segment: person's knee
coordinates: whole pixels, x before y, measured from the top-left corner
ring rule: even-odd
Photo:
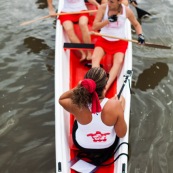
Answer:
[[[91,57],[92,63],[92,67],[99,67],[100,65],[99,64],[100,62],[97,57],[93,54]]]
[[[81,30],[88,30],[88,18],[87,18],[84,16],[80,18],[79,22],[79,26]]]

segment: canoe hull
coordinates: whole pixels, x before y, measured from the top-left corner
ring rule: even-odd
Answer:
[[[77,84],[79,80],[83,79],[83,77],[89,68],[80,63],[78,55],[77,56],[76,51],[68,49],[64,50],[63,46],[65,42],[69,42],[67,37],[63,30],[59,20],[57,20],[56,31],[55,57],[55,122],[56,156],[56,173],[61,172],[66,173],[75,172],[70,169],[70,162],[75,156],[76,152],[71,139],[71,134],[74,117],[67,112],[59,105],[58,100],[61,94],[66,91],[73,87]],[[121,73],[117,80],[110,89],[109,94],[108,92],[107,97],[111,97],[115,95],[120,89],[123,83],[124,79],[123,77],[127,70],[132,70],[132,45],[129,41],[129,43]],[[108,167],[104,167],[98,170],[97,173],[101,173],[105,172],[110,173],[121,173],[123,168],[125,173],[127,173],[127,159],[128,159],[126,155],[122,155],[115,163]],[[119,143],[123,142],[128,143],[129,133],[130,104],[130,98],[131,98],[129,89],[129,85],[126,85],[122,93],[125,98],[126,102],[125,113],[125,122],[126,120],[128,130],[126,136],[123,138],[121,138]],[[115,158],[122,153],[128,154],[128,144],[123,144],[115,155]],[[103,59],[101,63],[107,64],[105,67],[108,72],[111,66],[111,58],[112,57],[108,56]],[[131,26],[129,20],[126,23],[126,31],[127,31],[126,35],[128,39],[131,39]],[[61,9],[61,0],[60,4],[59,8]]]

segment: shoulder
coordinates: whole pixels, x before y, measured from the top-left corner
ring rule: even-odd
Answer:
[[[101,116],[102,114],[102,120],[106,125],[111,126],[113,126],[118,123],[116,122],[118,121],[120,116],[123,114],[122,105],[121,107],[120,101],[114,98],[108,100],[103,108],[102,112]]]
[[[122,4],[125,4],[123,5],[128,6],[129,3],[128,0],[122,0]]]
[[[122,111],[122,107],[120,101],[118,99],[112,98],[108,100],[103,109],[104,114],[106,114],[113,118],[115,121],[116,119],[116,118],[120,115]]]
[[[128,18],[134,15],[133,11],[129,8],[130,7],[125,6],[126,14],[127,18]]]
[[[99,10],[105,11],[107,6],[107,3],[103,4],[101,4],[99,8]]]
[[[124,114],[124,108],[123,104],[125,104],[125,99],[122,103],[122,99],[118,100],[118,99],[114,97],[112,98],[108,101],[107,107],[107,111],[108,111],[110,115],[115,116],[117,118],[122,115]]]
[[[119,108],[117,107],[121,106],[121,104],[119,100],[117,98],[116,100],[114,96],[113,98],[109,99],[108,102],[108,107],[111,108]]]
[[[107,4],[103,4],[99,6],[101,7],[98,8],[97,14],[95,19],[96,21],[100,21],[103,17],[106,9]]]

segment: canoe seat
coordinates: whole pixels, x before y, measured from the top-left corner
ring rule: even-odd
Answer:
[[[81,49],[85,50],[92,49],[93,50],[95,45],[93,44],[79,43],[64,43],[64,47],[65,51],[67,49],[77,50]]]

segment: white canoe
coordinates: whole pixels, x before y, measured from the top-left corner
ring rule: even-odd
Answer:
[[[56,150],[56,173],[60,172],[65,173],[69,173],[74,172],[70,167],[70,162],[75,156],[75,151],[73,151],[71,137],[70,138],[73,120],[73,116],[67,112],[59,105],[58,100],[61,94],[77,84],[79,80],[83,79],[84,74],[89,70],[88,67],[86,67],[79,62],[79,59],[73,51],[69,49],[64,50],[64,43],[69,42],[67,37],[58,19],[57,21],[56,28],[56,33],[55,56],[55,128]],[[117,80],[113,85],[107,97],[113,96],[118,93],[124,81],[124,76],[127,70],[132,70],[132,45],[130,41],[129,43],[121,73]],[[127,155],[121,155],[114,164],[110,166],[101,168],[95,172],[100,173],[106,172],[109,173],[127,173],[128,159]],[[129,137],[129,130],[130,108],[130,103],[131,97],[129,89],[129,85],[127,84],[124,89],[122,94],[125,98],[126,102],[125,111],[125,120],[127,124],[127,132],[125,137],[120,139],[119,143],[128,143]],[[128,144],[123,144],[118,150],[114,157],[116,158],[118,156],[122,153],[128,154]],[[131,26],[129,21],[127,19],[126,26],[126,38],[131,39]],[[58,11],[60,12],[63,4],[63,0],[59,0],[59,7]],[[110,63],[106,61],[106,62],[109,67]]]

